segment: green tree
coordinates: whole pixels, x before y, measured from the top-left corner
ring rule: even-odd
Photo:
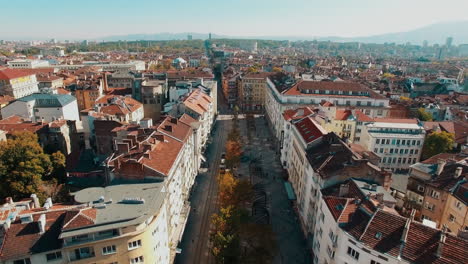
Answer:
[[[38,143],[38,139],[36,135],[30,132],[18,132],[13,134],[11,138],[6,141],[0,142],[0,193],[4,196],[10,196],[16,199],[27,197],[33,193],[40,195],[43,193],[42,189],[42,181],[44,177],[53,172],[54,165],[49,156],[46,154]],[[54,157],[56,165],[61,164],[61,158],[58,154]]]
[[[450,133],[443,131],[441,132],[432,132],[426,139],[423,148],[423,156],[425,159],[431,157],[440,153],[448,152],[452,150],[454,143],[454,135]]]
[[[432,121],[433,119],[433,118],[432,114],[428,112],[423,108],[419,108],[417,111],[417,118],[422,121]]]

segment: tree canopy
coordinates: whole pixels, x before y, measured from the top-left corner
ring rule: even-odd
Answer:
[[[417,111],[417,118],[422,121],[432,121],[433,119],[433,118],[432,114],[428,112],[423,108],[419,108]]]
[[[426,138],[423,149],[423,154],[424,158],[429,158],[440,153],[448,152],[452,150],[454,143],[454,135],[450,133],[443,131],[441,132],[433,132]]]
[[[43,178],[53,173],[55,168],[62,168],[65,164],[65,157],[59,152],[52,154],[52,157],[45,153],[40,145],[39,146],[37,135],[30,132],[16,132],[6,141],[0,142],[0,193],[5,196],[10,196],[16,199],[27,197],[33,193],[40,195],[42,194],[42,188]]]

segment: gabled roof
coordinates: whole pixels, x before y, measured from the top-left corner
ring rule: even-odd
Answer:
[[[34,75],[34,73],[31,73],[25,70],[19,69],[15,69],[8,68],[4,69],[0,69],[0,80],[9,80],[18,78],[23,77]]]
[[[308,144],[327,134],[328,132],[324,129],[317,123],[314,121],[312,117],[306,117],[298,122],[293,124],[294,125],[306,143],[307,144]]]
[[[34,253],[40,253],[60,249],[62,246],[62,241],[59,237],[63,221],[64,220],[66,211],[60,210],[56,211],[45,211],[44,213],[46,217],[45,234],[40,234],[38,224],[37,222],[41,214],[33,214],[33,222],[22,224],[20,219],[13,222],[5,234],[1,249],[0,259],[5,260],[15,259],[24,257]]]

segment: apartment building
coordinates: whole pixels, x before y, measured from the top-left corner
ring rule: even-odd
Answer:
[[[78,81],[73,91],[73,95],[76,97],[78,104],[79,111],[87,109],[93,108],[97,99],[103,95],[103,85],[102,80],[98,79],[94,79],[92,80],[84,80]]]
[[[258,72],[254,73],[250,73],[240,77],[239,84],[239,96],[241,108],[245,110],[263,110],[265,105],[265,97],[266,93],[267,79],[273,73],[267,72]]]
[[[175,248],[180,241],[184,230],[190,208],[188,197],[200,164],[201,155],[197,133],[197,128],[193,129],[191,123],[197,121],[184,114],[181,118],[167,117],[157,126],[147,127],[138,127],[134,125],[129,125],[113,129],[116,151],[107,160],[107,181],[110,182],[151,180],[162,181],[168,196],[167,219],[169,226],[168,231],[172,247],[171,256],[175,253]]]
[[[47,122],[51,122],[55,120],[70,120],[79,121],[78,107],[76,98],[67,94],[58,94],[36,93],[18,99],[7,106],[1,109],[2,117],[5,118],[15,115],[17,115],[35,122],[43,121]]]
[[[163,183],[148,183],[142,184],[119,185],[89,188],[74,193],[75,204],[53,204],[51,198],[47,199],[43,207],[15,207],[15,213],[9,214],[3,225],[4,234],[2,243],[0,259],[6,264],[34,263],[171,263],[167,216],[167,194]],[[35,196],[30,203],[40,203]]]
[[[239,74],[241,73],[237,73],[231,72],[233,73],[227,73],[223,76],[222,87],[224,97],[228,104],[230,108],[232,108],[238,104],[239,93],[238,90],[241,75]]]
[[[347,110],[358,110],[370,117],[386,117],[389,110],[389,99],[358,83],[346,82],[340,82],[301,80],[298,81],[284,74],[276,74],[268,77],[267,82],[265,98],[265,112],[271,127],[275,135],[279,138],[282,128],[282,114],[287,110],[308,106],[312,108],[318,108],[330,120],[336,117],[336,109]],[[359,130],[356,124],[356,130]]]
[[[393,171],[399,171],[408,170],[411,165],[419,161],[421,155],[425,137],[425,129],[420,125],[416,119],[390,119],[384,118],[382,119],[375,119],[374,122],[365,125],[360,142],[361,145],[377,154],[381,159],[379,163],[379,167],[389,169]]]
[[[456,234],[467,230],[468,224],[466,193],[467,191],[467,158],[462,154],[441,153],[430,158],[412,165],[410,172],[404,206],[405,210],[416,210],[416,218],[425,220],[440,228],[446,226],[449,232]]]
[[[38,83],[36,75],[29,72],[18,69],[10,69],[0,69],[0,94],[6,96],[10,96],[16,99],[38,92],[39,92]]]
[[[373,264],[402,263],[464,263],[468,260],[465,253],[468,243],[466,239],[452,235],[443,230],[432,228],[415,221],[413,213],[409,218],[399,216],[393,208],[393,197],[382,187],[365,184],[358,186],[359,181],[349,181],[321,190],[322,197],[319,202],[319,212],[316,217],[316,228],[314,233],[313,244],[314,263],[369,263]]]
[[[313,119],[313,115],[308,114],[312,111],[305,109],[298,109],[296,113],[292,110],[285,111],[285,116],[289,121],[285,123],[284,136],[281,142],[281,161],[289,176],[288,180],[296,197],[294,204],[297,210],[304,234],[310,236],[314,231],[315,219],[321,189],[353,177],[364,179],[377,183],[389,189],[391,180],[391,173],[380,169],[376,165],[371,163],[371,159],[354,151],[334,133],[328,133]]]
[[[167,84],[165,81],[153,80],[147,80],[142,83],[141,88],[141,101],[144,107],[144,118],[152,118],[153,122],[157,122],[161,116],[161,113],[163,109],[163,105],[165,104],[165,96],[167,88]]]
[[[9,61],[7,63],[10,68],[17,69],[31,69],[48,67],[50,66],[48,61],[44,60],[39,60],[21,59],[17,59]]]

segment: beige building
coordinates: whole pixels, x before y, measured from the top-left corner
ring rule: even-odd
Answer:
[[[53,205],[49,198],[42,208],[38,208],[38,201],[33,201],[37,208],[25,208],[15,214],[8,214],[12,216],[3,224],[4,233],[0,259],[4,263],[10,264],[29,263],[74,263],[81,264],[94,263],[98,264],[119,263],[170,263],[170,255],[166,206],[167,196],[162,183],[149,183],[145,184],[117,185],[104,188],[95,187],[82,190],[74,194],[76,205]]]
[[[265,72],[258,72],[256,73],[251,73],[241,77],[239,83],[239,96],[241,108],[245,110],[261,110],[264,108],[267,83],[267,78],[273,73]]]

